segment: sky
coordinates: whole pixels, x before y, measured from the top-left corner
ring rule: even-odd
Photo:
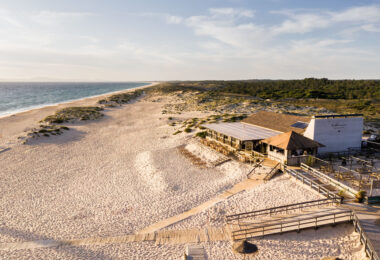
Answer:
[[[275,79],[299,79],[310,77],[337,79],[380,79],[380,1],[358,0],[171,0],[0,0],[0,81],[129,81],[200,80]]]

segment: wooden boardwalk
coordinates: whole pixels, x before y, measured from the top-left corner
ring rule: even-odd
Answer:
[[[360,239],[364,246],[367,254],[371,259],[380,260],[380,206],[372,206],[350,202],[346,202],[340,206],[353,211],[353,221],[355,228],[360,234]],[[331,184],[327,178],[319,178],[310,171],[306,172],[305,171],[286,168],[286,172],[293,177],[299,180],[304,184],[324,195],[328,197],[332,195],[337,195],[339,190],[339,185],[335,183]],[[353,195],[351,194],[347,197],[349,198]]]
[[[240,240],[249,238],[260,237],[294,231],[298,232],[303,229],[312,228],[316,228],[327,225],[335,225],[335,224],[351,222],[353,218],[353,214],[351,210],[333,207],[335,208],[315,209],[309,210],[302,214],[293,215],[289,214],[278,217],[271,217],[260,221],[245,223],[239,223],[234,226],[238,227],[232,231],[232,240]]]
[[[231,233],[228,227],[207,227],[202,229],[192,228],[194,229],[174,230],[167,230],[144,234],[135,234],[112,237],[94,237],[79,239],[43,240],[7,243],[0,243],[0,250],[5,250],[9,251],[14,250],[20,250],[42,248],[48,248],[62,246],[80,246],[97,245],[120,244],[145,241],[154,242],[157,244],[177,244],[196,243],[216,241],[227,241],[231,239]]]
[[[252,188],[264,182],[261,178],[264,176],[258,176],[257,179],[247,179],[235,185],[230,189],[198,206],[180,214],[171,217],[160,221],[147,227],[137,233],[143,234],[146,233],[151,233],[159,230],[169,226],[190,217],[199,213],[211,207],[220,202],[225,200],[234,195],[241,192]]]
[[[372,259],[380,260],[380,205],[373,205],[371,206],[363,204],[352,203],[348,203],[343,205],[343,207],[348,208],[354,211],[358,221],[360,225],[360,229],[355,226],[355,228],[361,235],[361,242],[366,246],[372,246],[372,250],[374,251],[374,255]],[[371,257],[371,253],[367,253],[370,257]],[[367,238],[369,242],[365,243]]]

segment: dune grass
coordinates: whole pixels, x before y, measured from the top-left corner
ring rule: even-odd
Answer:
[[[87,107],[70,107],[59,110],[53,115],[51,115],[42,120],[42,122],[44,122],[52,124],[58,124],[66,122],[80,121],[89,120],[95,120],[100,118],[105,115],[104,114],[100,112],[104,109],[103,108],[94,106],[91,106]]]

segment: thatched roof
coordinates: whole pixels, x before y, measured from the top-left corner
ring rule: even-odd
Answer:
[[[246,118],[242,122],[259,126],[278,131],[283,132],[294,131],[298,133],[303,133],[305,130],[308,123],[310,122],[311,118],[309,117],[298,116],[278,113],[265,111],[260,111]],[[294,125],[298,125],[301,127],[294,127]]]
[[[293,131],[288,131],[290,132],[285,133],[275,136],[262,140],[263,143],[267,143],[267,144],[287,150],[305,149],[312,148],[323,147],[325,146],[315,141],[304,136]]]

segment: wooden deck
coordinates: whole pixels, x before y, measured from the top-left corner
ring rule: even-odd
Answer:
[[[355,228],[361,235],[361,241],[366,248],[367,254],[371,259],[380,260],[380,205],[373,205],[371,206],[363,204],[353,203],[342,204],[343,207],[348,208],[354,211],[356,216],[359,223],[359,227],[354,221]],[[371,251],[369,247],[372,247],[373,254],[369,251]],[[366,242],[367,238],[369,240]]]
[[[351,202],[346,203],[341,205],[342,208],[352,210],[353,214],[352,220],[356,231],[360,233],[360,239],[364,246],[367,254],[371,260],[380,260],[380,206],[360,204]],[[338,192],[340,187],[334,181],[334,183],[327,178],[321,178],[317,175],[311,174],[312,172],[308,172],[297,170],[287,169],[287,173],[300,181],[304,184],[328,197],[332,194],[336,195]]]
[[[273,217],[263,220],[259,222],[241,223],[238,224],[238,228],[232,231],[232,240],[239,240],[257,237],[262,237],[270,235],[281,234],[287,232],[296,231],[298,232],[303,229],[312,228],[317,228],[323,226],[351,222],[353,219],[353,215],[352,211],[348,209],[337,208],[333,208],[317,209],[309,210],[305,213],[296,215],[290,215],[290,214],[275,218]]]

